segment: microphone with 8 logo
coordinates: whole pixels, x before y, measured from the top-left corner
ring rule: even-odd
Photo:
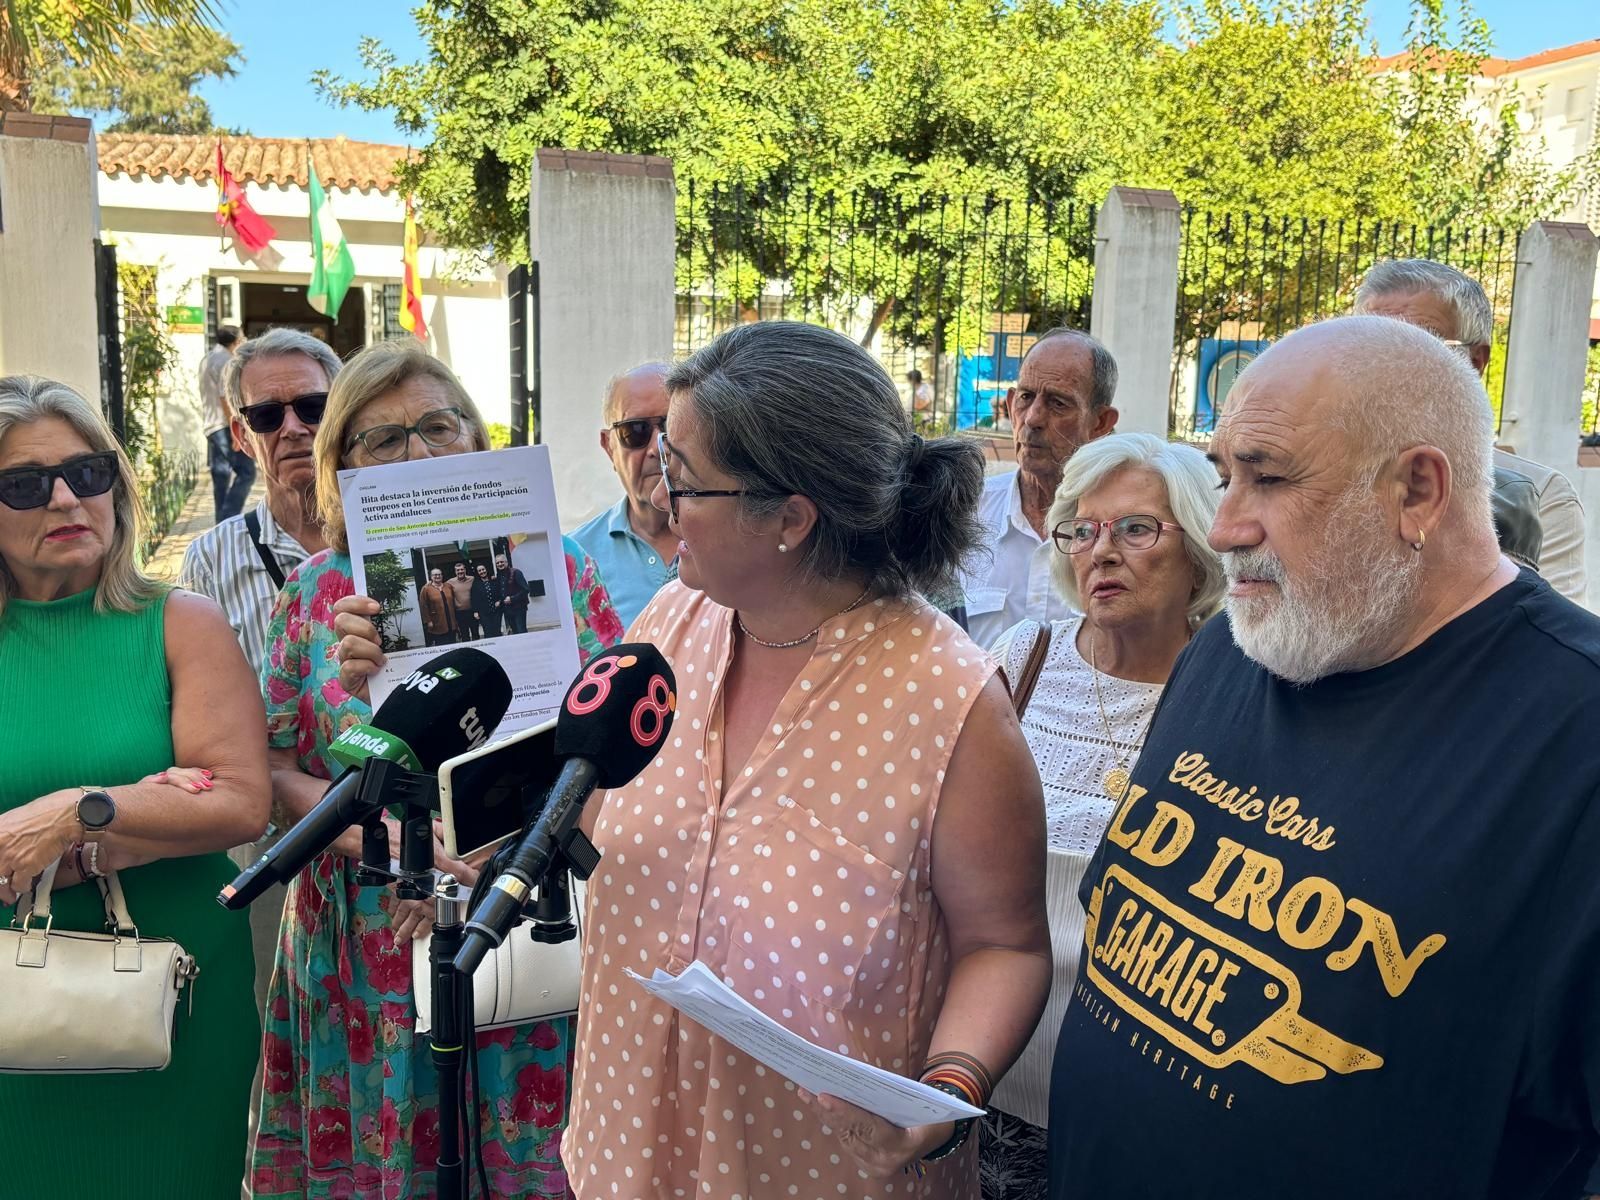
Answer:
[[[616,788],[628,783],[651,762],[671,727],[676,706],[675,677],[664,657],[649,643],[626,643],[615,646],[591,661],[569,689],[556,722],[554,751],[562,765],[537,816],[522,832],[489,892],[466,924],[463,945],[455,960],[456,971],[470,975],[490,949],[500,944],[519,918],[530,892],[558,861],[571,864],[574,871],[586,879],[599,857],[577,826],[585,800],[597,787]]]

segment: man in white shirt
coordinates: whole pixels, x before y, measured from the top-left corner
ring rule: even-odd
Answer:
[[[1489,364],[1494,312],[1480,284],[1449,265],[1423,259],[1380,262],[1369,271],[1357,292],[1355,309],[1358,313],[1391,317],[1427,330],[1468,357],[1481,378]],[[1566,476],[1547,466],[1496,448],[1494,458],[1498,477],[1496,481],[1497,501],[1508,486],[1522,486],[1515,476],[1525,476],[1535,494],[1542,539],[1536,562],[1530,563],[1554,590],[1581,605],[1586,604],[1585,522],[1580,500]],[[1508,549],[1506,528],[1497,528],[1503,549]]]
[[[285,574],[326,546],[317,517],[311,449],[329,388],[341,365],[328,345],[294,329],[274,329],[241,345],[224,372],[224,394],[233,411],[231,431],[260,470],[267,494],[264,501],[248,512],[231,517],[195,539],[187,549],[180,574],[184,586],[216,599],[227,615],[248,661],[259,669],[270,612]]]
[[[255,465],[248,455],[236,447],[230,430],[229,411],[223,397],[223,374],[241,337],[240,329],[230,325],[222,325],[216,330],[214,347],[203,360],[199,380],[203,409],[203,426],[207,441],[208,470],[213,482],[214,520],[217,524],[239,512],[254,483]]]
[[[1081,445],[1112,432],[1119,416],[1113,405],[1118,369],[1108,349],[1078,329],[1058,328],[1043,334],[1023,358],[1016,386],[1006,393],[1018,469],[989,477],[979,504],[979,516],[989,530],[989,557],[980,557],[962,577],[969,631],[974,641],[988,648],[1000,634],[1024,618],[1047,621],[1065,618],[1072,611],[1051,586],[1050,562],[1055,550],[1044,522],[1067,462]]]

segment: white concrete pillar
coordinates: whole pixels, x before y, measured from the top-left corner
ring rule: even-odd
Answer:
[[[563,528],[572,529],[620,498],[620,487],[598,443],[604,384],[616,373],[647,361],[670,359],[673,349],[675,240],[674,189],[671,161],[660,157],[540,149],[533,174],[530,205],[530,249],[539,266],[539,337],[541,400],[541,441],[551,446],[557,497]]]
[[[1600,242],[1584,223],[1534,222],[1520,237],[1503,396],[1500,441],[1522,455],[1562,472],[1577,485],[1579,474],[1577,459],[1591,307]],[[1597,560],[1590,558],[1591,571]]]
[[[1171,191],[1120,187],[1113,188],[1098,213],[1091,332],[1115,356],[1120,374],[1115,403],[1120,413],[1117,430],[1168,436],[1170,387],[1179,278],[1180,206]]]
[[[93,243],[99,232],[92,125],[85,119],[10,112],[0,115],[0,375],[22,373],[48,377],[67,384],[98,404],[101,393]]]

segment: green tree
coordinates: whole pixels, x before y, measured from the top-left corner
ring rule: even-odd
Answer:
[[[1300,217],[1387,223],[1468,220],[1488,224],[1552,215],[1593,166],[1554,173],[1513,138],[1509,104],[1485,93],[1478,74],[1488,30],[1468,13],[1454,30],[1442,19],[1437,0],[1415,0],[1411,54],[1428,69],[1379,72],[1360,0],[1086,0],[526,0],[424,0],[415,13],[429,52],[424,63],[404,64],[374,40],[363,43],[366,78],[313,77],[332,100],[390,112],[424,144],[404,171],[440,240],[515,261],[526,258],[526,202],[534,153],[541,146],[669,155],[677,165],[681,290],[709,291],[715,304],[748,311],[769,278],[787,279],[793,304],[842,328],[869,311],[868,334],[882,324],[940,350],[976,334],[996,308],[1065,313],[1087,293],[1087,272],[1044,294],[1047,263],[1089,256],[1084,236],[992,237],[1009,220],[1099,201],[1112,183],[1172,188],[1185,204],[1242,214]],[[1211,313],[1243,296],[1243,280],[1223,262],[1203,284]],[[1031,282],[1005,298],[983,290],[1001,269]],[[920,261],[965,263],[975,253],[975,270],[919,271]],[[719,216],[711,190],[747,213],[743,222]],[[983,230],[975,250],[967,222],[950,219],[963,203]]]
[[[46,60],[33,78],[33,105],[38,112],[83,112],[100,118],[108,130],[160,134],[206,134],[217,132],[208,103],[195,90],[204,79],[226,79],[235,75],[241,58],[240,47],[227,35],[200,25],[164,25],[146,20],[136,23],[137,38],[121,56],[115,74],[95,70],[91,62],[74,59],[64,48],[44,51]]]
[[[409,570],[394,550],[388,550],[367,557],[364,564],[367,572],[367,594],[380,603],[381,611],[372,619],[378,631],[381,645],[387,652],[409,648],[409,639],[391,630],[400,617],[414,607],[406,602],[407,587],[414,583]]]
[[[32,77],[42,63],[56,56],[87,65],[107,79],[116,76],[120,56],[142,43],[141,20],[167,26],[212,26],[217,16],[211,0],[0,0],[0,109],[30,107]]]

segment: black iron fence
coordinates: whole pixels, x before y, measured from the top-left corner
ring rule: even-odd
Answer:
[[[1479,280],[1495,312],[1491,357],[1485,381],[1498,428],[1516,270],[1517,231],[1508,229],[1429,226],[1396,222],[1217,213],[1187,209],[1183,218],[1176,342],[1170,394],[1170,425],[1173,437],[1207,438],[1240,369],[1272,341],[1306,323],[1348,310],[1361,279],[1376,261],[1399,258],[1426,258],[1450,264]]]
[[[929,428],[992,429],[1006,425],[1002,400],[1024,354],[1040,332],[1064,323],[1087,329],[1093,284],[1095,206],[1010,200],[991,196],[903,196],[880,192],[841,194],[717,184],[704,187],[692,179],[680,184],[678,209],[676,349],[686,355],[735,324],[770,319],[798,319],[832,327],[871,349],[900,385],[920,424]]]

